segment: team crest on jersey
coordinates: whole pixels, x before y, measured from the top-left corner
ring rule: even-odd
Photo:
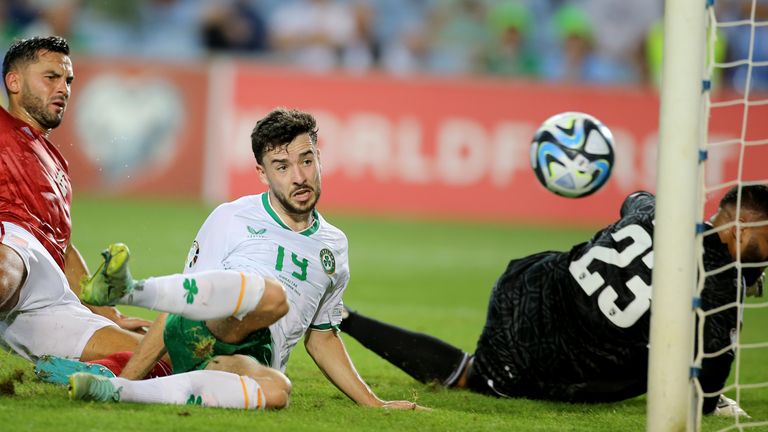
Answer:
[[[197,262],[200,250],[199,243],[195,240],[192,245],[189,251],[187,259],[187,266],[188,268],[192,268],[196,263]]]
[[[323,248],[320,252],[319,257],[320,255],[320,261],[324,271],[327,274],[333,274],[335,271],[335,259],[331,251],[327,248]]]

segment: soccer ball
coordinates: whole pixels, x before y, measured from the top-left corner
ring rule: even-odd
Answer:
[[[556,194],[571,198],[583,197],[594,193],[606,183],[610,175],[614,161],[613,140],[612,133],[602,122],[590,115],[578,112],[564,112],[548,118],[537,130],[531,143],[531,165],[540,183]]]

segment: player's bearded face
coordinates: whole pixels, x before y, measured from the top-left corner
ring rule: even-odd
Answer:
[[[19,103],[30,116],[41,126],[48,129],[56,128],[62,121],[70,93],[70,84],[73,78],[73,72],[71,60],[65,54],[47,51],[40,51],[36,62],[29,63],[25,69],[19,96]]]
[[[286,146],[280,146],[267,152],[264,159],[263,173],[273,195],[286,213],[293,216],[300,216],[308,214],[314,209],[321,193],[321,186],[320,165],[316,148],[306,133],[298,136]]]
[[[297,215],[308,213],[314,209],[320,196],[321,190],[319,183],[316,188],[305,183],[301,185],[295,185],[287,196],[277,189],[273,189],[274,195],[284,209],[289,213]],[[300,193],[310,194],[310,199],[303,201],[297,202],[290,197],[294,194],[302,194]]]
[[[29,113],[32,118],[45,128],[51,129],[58,127],[63,119],[64,109],[55,111],[48,108],[49,105],[40,97],[34,94],[27,84],[25,83],[22,88],[20,96],[20,105]]]

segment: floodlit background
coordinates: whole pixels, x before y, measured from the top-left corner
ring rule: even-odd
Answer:
[[[52,136],[68,158],[76,192],[201,199],[210,204],[264,190],[255,176],[248,135],[257,120],[276,105],[313,111],[319,121],[325,185],[322,209],[383,214],[401,214],[460,219],[593,225],[613,220],[618,203],[630,191],[655,189],[659,78],[662,52],[661,1],[582,0],[578,1],[536,0],[215,0],[6,0],[0,9],[2,48],[14,37],[54,33],[67,37],[72,44],[76,78],[66,121]],[[608,185],[599,193],[584,200],[568,200],[550,194],[536,182],[529,167],[529,140],[542,120],[562,111],[585,111],[601,119],[615,134],[616,168]],[[755,95],[768,88],[768,66],[754,66],[748,88],[746,63],[716,70],[714,82],[717,95]],[[742,132],[743,107],[736,106],[711,119],[710,135],[713,139],[768,137],[767,122],[754,121]],[[714,56],[720,63],[749,58],[751,25],[735,25],[719,30]],[[710,152],[706,173],[708,184],[720,184],[736,176],[739,146],[725,146]],[[752,1],[717,1],[718,21],[739,20],[752,16]],[[756,62],[768,60],[768,27],[756,27],[752,58]],[[755,175],[768,159],[764,150],[756,149],[747,157],[745,176]],[[757,20],[768,17],[768,2],[759,0],[754,12]],[[751,118],[768,117],[768,105],[751,107]]]

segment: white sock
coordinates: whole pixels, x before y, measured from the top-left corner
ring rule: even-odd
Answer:
[[[263,409],[266,405],[266,398],[259,384],[251,377],[220,371],[203,370],[139,381],[134,381],[121,378],[110,378],[111,382],[119,389],[121,401],[127,402],[174,404],[182,405],[187,404],[214,407],[245,409]]]
[[[205,320],[225,318],[231,316],[241,319],[249,312],[256,308],[264,292],[265,281],[260,275],[252,273],[243,273],[226,270],[215,270],[198,273],[182,274],[150,278],[138,282],[132,293],[120,299],[118,303],[136,305],[155,310],[177,314],[193,320]]]

